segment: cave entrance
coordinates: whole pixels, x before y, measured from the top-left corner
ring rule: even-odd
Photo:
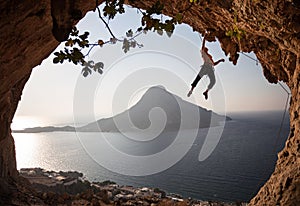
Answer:
[[[78,170],[84,172],[89,179],[99,181],[107,179],[111,179],[121,184],[134,184],[138,186],[145,184],[200,199],[211,199],[227,201],[249,201],[268,178],[272,172],[277,158],[276,154],[282,149],[289,131],[288,116],[285,117],[279,140],[273,137],[278,135],[285,106],[286,93],[279,85],[269,84],[263,76],[261,67],[246,56],[241,56],[236,67],[228,62],[216,67],[217,79],[217,85],[212,91],[208,102],[203,99],[201,90],[205,89],[207,82],[205,78],[195,91],[195,95],[192,100],[185,97],[189,87],[202,62],[199,53],[201,41],[198,35],[188,25],[180,25],[176,29],[174,34],[170,37],[149,32],[138,37],[138,42],[142,43],[144,47],[137,49],[132,49],[125,54],[121,44],[105,46],[90,53],[91,58],[101,58],[105,65],[104,75],[94,74],[85,78],[81,75],[81,69],[70,64],[53,65],[53,54],[39,66],[35,68],[23,92],[22,100],[19,104],[12,126],[14,130],[40,126],[57,126],[74,125],[74,114],[81,118],[75,125],[83,125],[102,118],[107,118],[134,106],[151,86],[162,85],[169,91],[185,100],[230,117],[234,120],[226,122],[219,142],[215,149],[205,161],[199,162],[197,156],[203,144],[203,139],[199,138],[194,141],[184,158],[168,170],[148,176],[129,177],[109,171],[96,161],[94,157],[95,151],[89,151],[80,137],[76,133],[64,131],[33,133],[13,133],[15,139],[18,169],[26,167],[40,167],[51,170]],[[133,79],[138,79],[137,85],[143,85],[132,94],[125,94],[130,96],[129,101],[112,108],[115,93],[119,86],[132,79],[128,78],[128,74],[137,76]],[[128,23],[137,18],[138,14],[135,9],[128,8],[125,15],[111,23],[111,27],[120,36],[124,35],[128,29]],[[87,30],[95,34],[107,32],[107,29],[94,26],[98,20],[95,13],[90,12],[78,25],[79,29],[83,31]],[[78,89],[85,91],[86,96],[82,96],[81,101],[93,98],[92,107],[83,108],[79,111],[74,110],[74,98]],[[215,59],[224,57],[218,42],[207,44]],[[85,133],[85,139],[95,140],[92,134]],[[156,80],[145,85],[139,82],[148,82],[148,79]],[[203,129],[197,135],[208,133]],[[255,54],[247,54],[252,58],[256,59]],[[63,43],[56,50],[63,49]],[[109,138],[117,138],[111,133]],[[177,187],[182,184],[181,180],[186,183],[181,187]],[[92,93],[90,88],[96,86]],[[127,166],[117,162],[121,167]],[[146,73],[139,73],[140,69]],[[205,179],[211,180],[205,183]],[[111,157],[107,156],[108,162]],[[147,71],[157,71],[152,73]],[[194,191],[189,193],[184,191]]]

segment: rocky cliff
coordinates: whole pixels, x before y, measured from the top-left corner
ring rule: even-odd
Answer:
[[[300,29],[300,4],[298,0],[276,0],[272,1],[246,0],[232,0],[216,1],[206,0],[192,6],[188,0],[165,0],[164,14],[173,16],[180,12],[184,14],[184,22],[190,25],[197,31],[203,34],[205,30],[210,31],[209,40],[213,41],[216,37],[221,43],[222,48],[235,65],[239,57],[238,52],[249,52],[253,50],[263,67],[265,76],[271,83],[275,83],[279,80],[286,82],[292,93],[290,108],[290,133],[284,149],[279,153],[276,167],[272,176],[252,200],[250,205],[297,205],[300,201],[300,121],[299,113],[300,109]],[[8,1],[0,0],[0,70],[0,164],[0,190],[8,179],[17,177],[14,142],[11,134],[10,125],[22,93],[23,88],[30,75],[32,68],[41,63],[69,33],[70,29],[87,11],[95,8],[95,1],[71,0],[35,0],[18,1],[14,0]],[[144,8],[154,4],[157,0],[146,0],[142,1],[127,1],[133,6]],[[241,38],[237,38],[236,33],[242,33]]]

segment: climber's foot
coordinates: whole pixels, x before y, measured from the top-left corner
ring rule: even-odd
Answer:
[[[203,94],[206,100],[208,99],[208,91],[205,91]]]
[[[187,95],[187,97],[190,97],[193,91],[194,90],[190,90]]]

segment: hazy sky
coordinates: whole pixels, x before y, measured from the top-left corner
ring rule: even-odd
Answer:
[[[226,61],[215,67],[215,72],[217,79],[216,84],[209,94],[209,101],[204,100],[202,93],[206,88],[209,82],[208,78],[204,77],[199,83],[192,97],[186,98],[191,83],[198,72],[202,62],[199,51],[202,42],[198,34],[186,25],[179,25],[171,38],[151,32],[142,35],[137,38],[138,42],[144,44],[143,48],[132,49],[126,54],[121,50],[122,44],[112,45],[106,45],[102,48],[95,48],[89,56],[92,60],[103,61],[105,67],[103,76],[96,73],[86,78],[81,75],[81,67],[70,64],[52,64],[53,54],[40,65],[34,68],[31,76],[25,87],[15,118],[15,127],[35,126],[41,124],[58,124],[69,123],[73,121],[73,114],[86,116],[85,121],[90,121],[94,118],[107,117],[124,110],[129,106],[133,105],[150,86],[157,85],[162,85],[168,90],[188,101],[193,102],[203,107],[222,113],[244,111],[283,110],[286,98],[286,94],[280,86],[268,83],[262,73],[262,68],[249,58],[241,55],[236,66],[231,63],[221,50],[218,42],[206,44],[214,59],[224,58]],[[110,38],[106,30],[95,12],[91,12],[77,25],[80,31],[90,31],[92,42],[101,38],[105,40]],[[136,9],[127,9],[127,13],[110,22],[110,26],[117,36],[123,36],[129,28],[136,29],[140,24],[140,16]],[[32,121],[28,121],[28,116],[32,117]],[[126,97],[124,102],[120,96]],[[254,58],[255,54],[248,54]],[[57,49],[63,49],[62,45]]]

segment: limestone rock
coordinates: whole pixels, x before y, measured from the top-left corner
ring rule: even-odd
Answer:
[[[265,77],[272,83],[282,80],[290,87],[292,94],[290,109],[290,134],[283,151],[279,153],[276,167],[272,176],[253,199],[249,205],[300,205],[300,185],[299,181],[300,167],[300,119],[299,115],[300,109],[300,51],[300,8],[299,1],[295,0],[284,1],[280,0],[268,1],[246,0],[200,1],[200,3],[192,6],[189,1],[165,0],[164,14],[173,16],[180,12],[184,14],[184,21],[202,34],[206,31],[210,31],[209,40],[219,39],[224,53],[230,55],[229,59],[236,65],[239,56],[237,52],[247,52],[254,51],[263,67]],[[0,80],[1,84],[0,89],[0,178],[6,178],[17,175],[13,140],[11,135],[10,125],[22,93],[23,88],[30,75],[32,68],[39,64],[56,48],[59,43],[56,39],[64,40],[72,25],[89,10],[95,7],[95,1],[71,0],[40,0],[10,1],[0,0]],[[239,41],[233,36],[225,36],[226,32],[231,30],[235,27],[244,31],[245,35]],[[128,1],[131,5],[143,8],[154,4],[157,0],[146,0],[142,1]]]

